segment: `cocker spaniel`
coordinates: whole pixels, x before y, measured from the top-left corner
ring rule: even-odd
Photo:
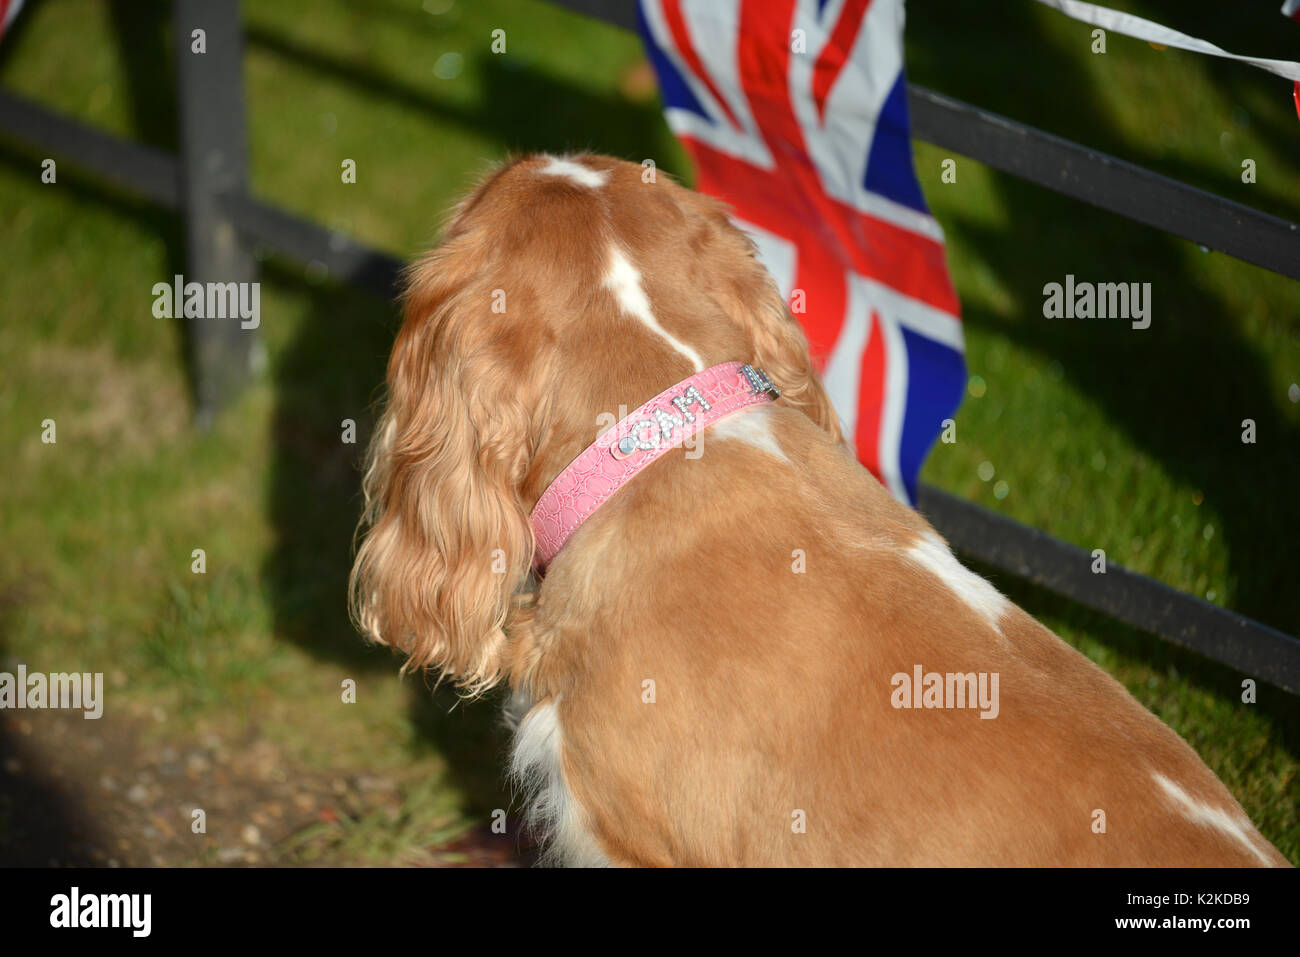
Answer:
[[[1286,864],[1194,751],[1104,672],[958,562],[938,534],[854,460],[798,327],[750,243],[719,203],[627,162],[589,155],[524,157],[498,169],[455,209],[443,241],[408,270],[402,325],[388,366],[386,404],[368,456],[362,536],[351,580],[351,608],[361,631],[476,694],[507,681],[519,710],[512,763],[553,862],[584,865],[1224,865]]]

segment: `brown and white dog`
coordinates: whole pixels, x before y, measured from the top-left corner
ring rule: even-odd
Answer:
[[[388,401],[369,454],[362,541],[351,580],[352,611],[365,635],[408,653],[407,667],[442,672],[473,693],[506,680],[521,705],[512,761],[555,862],[588,865],[1285,865],[1196,753],[1097,667],[960,564],[924,518],[895,500],[848,452],[800,330],[750,244],[718,203],[617,159],[582,155],[524,157],[496,171],[456,209],[442,243],[409,269],[404,321],[388,366]],[[556,477],[625,412],[706,368],[736,360],[763,370],[782,396],[725,417],[639,472],[586,519],[539,576],[530,513]]]

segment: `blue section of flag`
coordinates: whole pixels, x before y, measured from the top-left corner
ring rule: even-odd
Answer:
[[[655,41],[647,23],[642,5],[638,2],[637,11],[639,28],[647,53],[659,80],[660,89],[665,108],[676,108],[694,112],[710,123],[714,122],[697,99],[671,59]]]
[[[943,420],[952,416],[961,403],[966,377],[963,353],[904,327],[902,333],[907,355],[908,374],[906,408],[900,445],[900,471],[911,501],[916,501],[919,472],[928,453],[942,429]]]
[[[904,74],[901,70],[878,116],[864,178],[864,188],[910,208],[925,213],[929,211],[915,174],[912,158],[906,84]]]

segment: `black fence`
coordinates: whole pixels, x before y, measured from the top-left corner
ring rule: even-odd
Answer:
[[[324,265],[329,276],[389,299],[395,294],[400,260],[277,209],[249,193],[242,79],[243,42],[236,0],[173,0],[181,147],[178,157],[93,130],[0,90],[0,133],[182,214],[187,244],[187,278],[199,281],[253,281],[258,270],[252,248],[257,242],[299,263]],[[1300,279],[1300,226],[925,89],[908,87],[914,136],[1035,184],[1294,279]],[[957,550],[976,560],[1293,693],[1300,694],[1300,640],[1109,562],[1106,574],[1094,574],[1088,552],[923,483],[918,507]],[[192,324],[198,424],[205,425],[249,377],[253,335],[235,323]],[[635,0],[553,0],[559,5],[630,30],[636,30]],[[194,29],[206,31],[206,54],[188,56]]]

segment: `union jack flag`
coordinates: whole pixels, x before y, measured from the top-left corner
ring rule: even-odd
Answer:
[[[966,381],[960,306],[947,271],[942,230],[930,214],[913,169],[902,43],[904,0],[640,0],[640,28],[661,89],[667,121],[696,163],[696,188],[729,202],[738,225],[753,237],[762,260],[803,325],[827,389],[860,460],[902,501],[915,503],[918,472],[945,419],[956,411]]]

